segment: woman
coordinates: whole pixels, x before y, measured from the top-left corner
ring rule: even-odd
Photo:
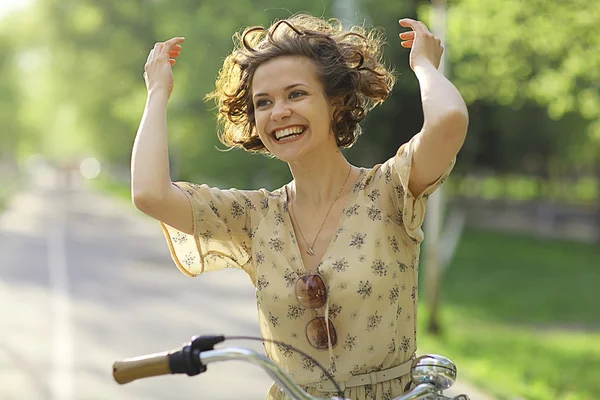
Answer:
[[[360,131],[359,123],[368,111],[388,98],[395,80],[382,61],[380,36],[357,26],[347,32],[338,25],[305,14],[277,22],[267,29],[253,27],[236,36],[236,47],[225,61],[213,93],[209,96],[219,105],[220,137],[224,144],[276,157],[288,164],[294,179],[279,190],[225,190],[184,182],[172,183],[169,175],[166,108],[173,86],[172,67],[180,54],[183,37],[156,44],[144,68],[148,93],[147,104],[135,142],[132,161],[132,197],[137,208],[161,222],[175,264],[188,276],[229,267],[246,270],[255,286],[261,333],[264,338],[281,341],[302,349],[326,367],[343,388],[345,397],[353,399],[389,399],[405,392],[410,385],[409,367],[416,350],[417,281],[418,261],[426,199],[447,177],[466,136],[468,117],[466,107],[456,88],[437,70],[443,50],[439,42],[421,22],[403,18],[399,24],[411,30],[400,34],[403,47],[411,49],[410,65],[419,80],[425,118],[423,128],[390,159],[370,169],[351,166],[339,149],[353,145]],[[265,343],[265,352],[314,396],[335,396],[334,389],[311,360],[294,353],[288,346]],[[270,400],[287,398],[274,384],[267,396]]]

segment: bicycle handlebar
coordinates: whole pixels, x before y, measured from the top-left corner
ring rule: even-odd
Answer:
[[[195,375],[195,373],[189,373],[187,369],[190,360],[185,357],[185,346],[182,350],[158,353],[118,361],[113,364],[113,378],[120,384],[125,384],[141,378],[180,373],[188,373],[188,375]],[[196,360],[195,364],[205,367],[200,372],[205,371],[208,364],[217,362],[235,360],[247,361],[260,366],[294,399],[305,400],[332,400],[313,397],[309,395],[299,386],[292,381],[286,373],[271,360],[265,356],[249,349],[243,348],[230,347],[228,348],[191,352],[192,357]],[[343,400],[336,397],[332,399]]]
[[[338,397],[325,399],[313,397],[307,393],[288,376],[283,370],[267,357],[249,349],[237,347],[214,349],[214,345],[225,340],[224,336],[208,336],[193,339],[180,350],[157,353],[117,361],[113,365],[113,377],[118,384],[125,384],[138,379],[163,375],[185,373],[191,376],[199,374],[206,371],[206,365],[217,362],[235,360],[247,361],[264,369],[291,398],[299,400],[344,400]],[[411,378],[417,386],[408,393],[393,400],[469,400],[468,396],[464,395],[457,396],[453,399],[442,395],[442,391],[450,387],[456,378],[456,368],[453,362],[445,357],[434,355],[426,355],[418,358],[414,361],[411,370]]]
[[[170,352],[162,352],[134,358],[126,359],[122,361],[118,361],[113,364],[113,376],[116,382],[120,384],[125,384],[141,378],[165,375],[172,374],[169,361]]]

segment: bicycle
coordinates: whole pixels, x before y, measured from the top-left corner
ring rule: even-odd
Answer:
[[[241,347],[214,348],[215,345],[226,340],[237,340],[241,339],[264,340],[260,338],[245,337],[201,336],[193,338],[180,349],[157,353],[116,361],[113,365],[113,377],[118,384],[125,384],[139,379],[156,376],[174,374],[185,374],[193,376],[206,372],[208,364],[225,361],[238,360],[246,361],[259,366],[268,373],[287,394],[294,400],[350,400],[339,397],[326,398],[317,398],[306,393],[300,386],[293,382],[289,376],[269,358],[255,351]],[[411,378],[417,387],[403,395],[392,400],[469,400],[468,396],[463,394],[453,398],[444,396],[442,392],[452,386],[456,380],[457,372],[455,364],[449,359],[440,355],[428,354],[416,358],[413,362],[411,368]],[[325,369],[315,361],[316,365],[321,368],[336,387],[339,394],[344,395],[337,383]],[[292,349],[302,354],[307,355],[287,344]]]

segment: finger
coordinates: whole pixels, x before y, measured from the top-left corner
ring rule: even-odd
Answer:
[[[406,18],[399,20],[400,25],[404,27],[408,27],[412,29],[414,31],[419,33],[428,31],[424,24],[423,24],[419,21],[414,20],[409,18]]]
[[[184,42],[185,38],[181,37],[177,37],[170,39],[164,43],[164,51],[168,53],[169,52],[173,49],[174,46],[180,44]]]
[[[409,18],[404,18],[399,20],[399,24],[404,27],[409,27],[411,28],[416,25],[417,21],[413,19]]]
[[[410,18],[403,18],[399,20],[399,24],[404,27],[409,27],[410,25],[415,23],[416,21]]]
[[[179,57],[182,49],[182,46],[178,44],[175,44],[171,49],[171,50],[168,54],[169,57],[174,59]]]
[[[183,37],[173,37],[165,42],[166,45],[172,46],[183,43],[185,40],[185,38]]]
[[[405,48],[412,48],[414,41],[412,40],[407,40],[409,41],[405,41],[401,42],[401,46]]]
[[[174,66],[176,64],[176,60],[174,59],[169,59],[169,62],[171,66]]]
[[[404,40],[411,40],[415,38],[415,32],[413,31],[408,31],[399,34],[399,37]]]

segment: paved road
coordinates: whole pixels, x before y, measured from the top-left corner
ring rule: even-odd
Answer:
[[[212,366],[207,374],[196,377],[165,377],[138,381],[121,386],[113,382],[111,374],[112,362],[118,359],[176,348],[194,334],[213,333],[258,335],[258,327],[252,287],[245,274],[234,271],[206,275],[201,279],[189,279],[179,272],[170,259],[159,226],[153,221],[142,217],[125,203],[81,189],[66,191],[57,189],[51,173],[38,176],[39,182],[16,196],[9,208],[0,218],[0,323],[0,398],[4,400],[140,399],[235,399],[235,393],[258,399],[263,397],[272,380],[262,371],[245,363],[235,362]],[[260,349],[260,344],[233,342]]]
[[[252,285],[244,273],[232,270],[209,274],[197,279],[187,278],[176,269],[169,256],[159,225],[141,214],[125,202],[107,197],[81,187],[65,190],[51,170],[39,170],[30,186],[15,197],[0,220],[0,319],[2,327],[0,345],[0,400],[145,399],[235,399],[237,395],[250,399],[261,399],[272,382],[266,373],[251,365],[235,362],[211,366],[208,373],[194,378],[175,376],[147,379],[120,386],[112,380],[111,367],[114,360],[176,348],[194,334],[211,333],[259,335]],[[260,350],[260,343],[233,342]]]

